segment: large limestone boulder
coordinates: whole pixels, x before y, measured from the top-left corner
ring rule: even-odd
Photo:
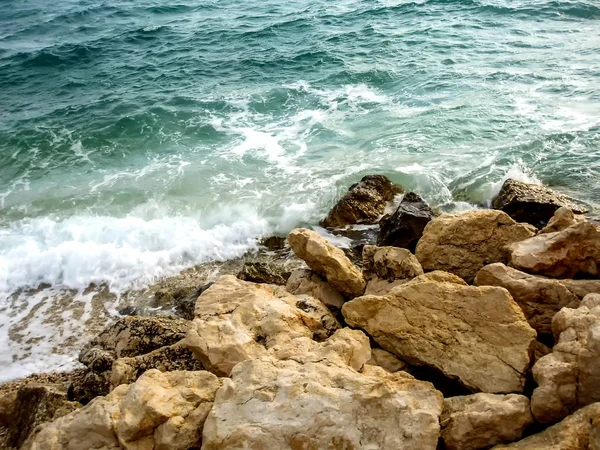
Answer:
[[[120,386],[105,397],[98,397],[83,408],[58,419],[46,425],[23,446],[24,450],[82,450],[99,449],[114,450],[123,448],[128,449],[184,450],[200,447],[202,430],[205,419],[212,406],[215,394],[221,383],[217,377],[207,372],[179,371],[164,373],[154,369],[143,374],[134,384]]]
[[[360,295],[364,292],[366,284],[361,271],[348,258],[341,249],[334,246],[314,231],[301,228],[292,230],[288,236],[288,241],[294,252],[298,257],[304,260],[311,270],[322,276],[337,290],[348,298],[353,298]]]
[[[494,450],[600,450],[600,403],[596,403],[581,409],[558,424],[554,425],[539,433],[535,434],[513,444],[493,447]]]
[[[513,442],[521,438],[526,427],[533,422],[528,398],[522,395],[514,394],[503,395],[479,393],[474,395],[450,397],[444,400],[444,410],[441,418],[442,436],[447,450],[474,450],[488,448],[493,445]]]
[[[560,420],[578,408],[600,401],[600,294],[591,294],[584,298],[580,307],[576,309],[564,308],[555,316],[552,325],[557,342],[551,353],[539,359],[533,367],[533,376],[538,385],[532,396],[532,411],[537,421],[543,423],[550,423]]]
[[[459,276],[468,282],[472,281],[479,270],[485,265],[497,262],[505,262],[507,258],[506,245],[532,237],[535,233],[531,226],[517,223],[504,212],[491,210],[478,210],[465,212],[458,214],[444,214],[429,223],[425,229],[424,233],[416,248],[416,256],[425,271],[438,270],[446,271]]]
[[[203,434],[203,450],[240,449],[405,449],[435,449],[438,441],[442,396],[430,383],[419,381],[404,372],[390,373],[381,368],[366,365],[362,374],[354,369],[364,363],[367,355],[363,350],[368,344],[368,338],[357,339],[352,336],[361,332],[344,329],[337,332],[330,340],[338,340],[335,344],[327,345],[329,352],[313,351],[307,359],[299,360],[295,358],[284,361],[266,357],[244,361],[234,368],[230,379],[225,379],[216,396],[215,404],[206,421]],[[356,361],[355,354],[364,355]]]
[[[552,335],[552,320],[555,314],[563,307],[577,308],[581,300],[566,287],[556,280],[527,274],[499,263],[495,263],[484,267],[478,273],[474,281],[474,285],[481,286],[485,285],[494,286],[500,286],[506,288],[522,309],[531,326],[540,334]]]
[[[417,194],[413,192],[409,192],[403,198],[396,211],[390,216],[383,219],[380,223],[380,231],[377,240],[377,245],[382,246],[391,246],[405,248],[414,251],[418,241],[421,237],[426,226],[435,216],[435,214],[426,202]]]
[[[335,311],[340,310],[345,301],[344,297],[328,283],[315,273],[307,269],[298,269],[291,273],[286,285],[286,290],[295,295],[309,295],[319,300],[329,308]]]
[[[305,341],[323,340],[330,336],[340,325],[325,305],[313,297],[305,296],[295,296],[286,291],[284,287],[245,282],[232,276],[223,276],[198,298],[195,312],[196,316],[184,342],[206,368],[219,375],[229,376],[234,366],[240,362],[249,359],[285,351],[287,347],[293,348],[308,345]]]
[[[393,353],[411,365],[424,365],[436,368],[449,377],[457,380],[471,390],[493,393],[510,393],[522,391],[534,346],[536,333],[527,322],[521,310],[504,288],[489,286],[477,287],[420,280],[418,278],[402,286],[397,287],[384,296],[363,296],[346,303],[341,310],[349,326],[362,328],[383,348]]]
[[[402,192],[402,187],[395,184],[386,177],[382,175],[370,175],[362,178],[360,182],[351,186],[348,191],[337,203],[321,223],[324,227],[342,227],[352,224],[375,224],[384,212],[387,204],[394,199],[395,195]]]
[[[598,277],[600,273],[600,229],[590,222],[584,221],[575,224],[561,231],[541,234],[514,244],[510,246],[510,265],[522,271],[558,278],[573,278],[578,275],[588,277]]]
[[[508,178],[504,183],[499,193],[492,201],[493,208],[501,210],[505,212],[518,222],[526,222],[538,227],[544,226],[552,217],[557,209],[564,207],[577,213],[583,213],[587,210],[578,207],[573,204],[565,197],[552,191],[548,188],[541,185],[527,183]]]

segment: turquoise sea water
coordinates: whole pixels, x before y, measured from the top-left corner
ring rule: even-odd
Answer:
[[[238,256],[253,246],[257,237],[305,223],[316,223],[345,188],[367,173],[383,173],[447,211],[487,204],[506,176],[542,182],[580,199],[596,212],[600,206],[600,4],[594,0],[430,0],[262,1],[64,0],[60,2],[3,0],[0,4],[0,295],[45,283],[54,288],[84,289],[91,283],[105,283],[118,292],[201,262]]]

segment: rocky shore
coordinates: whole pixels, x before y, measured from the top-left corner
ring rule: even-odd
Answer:
[[[332,233],[349,237],[355,245],[341,250],[316,231],[302,228],[264,240],[258,255],[229,265],[213,283],[189,273],[165,283],[153,292],[153,302],[163,314],[122,316],[81,349],[79,360],[85,368],[70,373],[37,375],[0,386],[0,448],[36,450],[142,449],[295,449],[509,449],[600,450],[600,225],[583,215],[586,211],[546,188],[507,179],[491,208],[440,215],[416,193],[406,191],[383,176],[373,175],[352,186],[320,224]]]

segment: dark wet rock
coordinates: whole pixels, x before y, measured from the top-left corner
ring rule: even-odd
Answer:
[[[170,309],[178,316],[187,320],[192,320],[194,316],[194,309],[197,298],[207,289],[212,285],[212,282],[198,286],[196,285],[183,286],[172,288],[167,287],[159,289],[155,294],[155,305],[164,309]]]
[[[12,447],[20,448],[37,426],[63,416],[82,406],[78,403],[74,402],[68,400],[67,391],[63,385],[59,384],[48,385],[32,383],[30,384],[25,384],[19,388],[16,394],[13,413],[8,426],[8,442]]]
[[[425,227],[436,215],[426,202],[418,194],[410,192],[405,195],[396,211],[390,216],[380,222],[380,230],[377,241],[377,246],[392,246],[406,248],[414,252],[418,241],[421,237]]]
[[[241,280],[259,283],[282,285],[286,284],[287,280],[290,276],[291,272],[285,268],[282,264],[278,264],[270,261],[247,261],[240,272],[237,276]]]
[[[360,182],[355,184],[350,187],[348,192],[340,199],[321,223],[325,227],[342,227],[352,224],[375,224],[384,212],[387,204],[392,200],[396,194],[403,192],[402,187],[393,183],[393,182],[383,175],[370,175],[362,178]]]
[[[492,208],[504,211],[515,220],[518,222],[525,222],[540,228],[546,225],[559,207],[566,207],[571,210],[576,214],[581,214],[587,212],[586,209],[575,205],[564,196],[554,192],[549,188],[539,185],[526,183],[512,179],[508,179],[504,183],[499,193],[492,201]]]
[[[259,243],[263,246],[270,251],[274,251],[283,250],[286,245],[286,236],[278,236],[274,235],[261,239]]]

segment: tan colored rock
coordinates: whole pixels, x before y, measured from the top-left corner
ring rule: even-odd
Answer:
[[[500,262],[483,267],[478,273],[474,281],[476,286],[500,286],[506,288],[522,309],[529,323],[539,334],[552,334],[552,320],[555,314],[563,307],[577,308],[581,300],[557,280],[531,275],[506,266]]]
[[[362,252],[363,262],[363,273],[366,280],[370,280],[376,277],[380,279],[391,281],[402,279],[411,279],[424,273],[420,263],[410,251],[404,248],[392,247],[379,247],[372,245],[365,245]]]
[[[504,212],[493,210],[476,210],[455,214],[444,214],[433,220],[427,225],[416,249],[416,256],[425,271],[442,270],[458,275],[466,281],[471,282],[479,270],[485,265],[497,262],[505,262],[507,258],[506,245],[529,238],[535,234],[533,226],[517,223]]]
[[[304,260],[313,271],[322,276],[337,290],[348,298],[353,298],[360,295],[364,292],[366,284],[361,271],[348,258],[341,249],[334,246],[314,231],[301,228],[292,230],[288,236],[288,241],[296,256]]]
[[[535,434],[513,444],[493,447],[493,450],[594,450],[600,449],[600,403],[595,403],[580,410],[565,419],[561,422],[548,428],[540,433]]]
[[[283,348],[306,344],[301,338],[309,341],[313,339],[324,340],[339,328],[339,324],[327,307],[313,297],[307,296],[295,296],[287,292],[284,287],[244,282],[232,276],[223,276],[198,298],[195,312],[196,316],[185,340],[185,345],[190,348],[206,368],[219,375],[228,376],[235,365],[247,359],[255,358],[279,351]]]
[[[403,279],[391,281],[384,280],[377,277],[374,277],[367,282],[367,284],[364,295],[385,295],[393,289],[398,286],[406,284],[409,280]]]
[[[407,367],[407,364],[388,351],[379,348],[371,349],[371,359],[367,363],[367,364],[381,367],[390,373],[394,373],[404,369]]]
[[[512,394],[504,395],[479,393],[473,395],[452,397],[444,399],[444,410],[441,418],[442,436],[447,450],[475,450],[487,448],[493,445],[513,442],[521,438],[525,428],[533,422],[528,398],[522,395]]]
[[[43,426],[40,432],[25,444],[24,449],[31,450],[52,450],[129,449],[184,450],[200,446],[202,429],[205,420],[214,400],[215,394],[221,383],[217,377],[207,372],[179,371],[164,373],[154,369],[143,374],[134,384],[120,386],[105,397],[98,397],[83,408]]]
[[[557,342],[551,353],[539,359],[534,366],[532,372],[538,387],[534,390],[531,401],[532,411],[537,421],[541,423],[551,423],[560,420],[578,408],[600,401],[600,294],[589,294],[578,309],[564,308],[554,317],[552,326]]]
[[[494,393],[522,392],[533,349],[536,333],[527,322],[521,310],[505,289],[497,287],[477,287],[446,283],[413,281],[394,289],[385,296],[363,296],[346,303],[341,310],[349,326],[362,328],[384,349],[391,352],[411,365],[427,365],[435,368],[473,390]]]
[[[534,363],[536,362],[543,357],[551,353],[552,349],[544,344],[538,341],[535,342],[534,351],[534,355],[533,359]]]
[[[215,404],[206,421],[203,434],[203,450],[238,449],[390,449],[435,449],[438,441],[442,396],[430,383],[422,382],[403,372],[391,374],[378,367],[366,366],[364,375],[346,366],[325,361],[300,363],[293,360],[282,361],[266,358],[260,358],[240,363],[234,368],[231,379],[225,379],[223,386],[217,393]]]
[[[529,239],[518,242],[510,246],[510,265],[525,272],[559,278],[573,278],[577,275],[597,277],[600,273],[600,229],[586,221],[577,223],[561,231],[552,233],[540,234]]]
[[[589,294],[594,293],[600,293],[600,279],[592,280],[594,279],[560,279],[556,281],[558,281],[570,291],[579,298],[582,299]]]
[[[345,301],[344,297],[328,283],[315,273],[310,270],[302,269],[293,271],[286,285],[286,290],[295,295],[309,295],[319,300],[329,308],[333,310],[340,310]]]
[[[415,283],[431,281],[438,282],[447,282],[466,286],[468,284],[461,278],[448,272],[438,271],[432,271],[411,279],[400,279],[392,281],[383,280],[377,277],[372,278],[367,282],[367,286],[364,295],[385,295],[395,288],[410,283],[416,284]]]
[[[577,223],[585,221],[585,217],[582,215],[577,215],[572,212],[569,208],[565,207],[561,207],[557,209],[553,216],[549,221],[547,225],[539,232],[543,234],[554,232],[561,231]]]

